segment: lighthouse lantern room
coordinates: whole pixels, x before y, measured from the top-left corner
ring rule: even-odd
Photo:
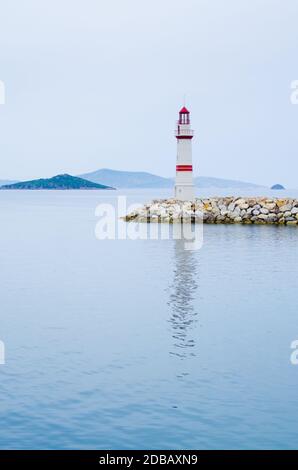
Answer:
[[[186,107],[183,107],[179,113],[179,119],[177,123],[177,128],[175,132],[177,143],[176,179],[175,186],[175,199],[186,201],[191,201],[195,199],[193,180],[192,153],[192,140],[194,133],[190,125],[190,113]]]

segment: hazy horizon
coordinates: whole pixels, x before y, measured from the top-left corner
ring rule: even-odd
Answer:
[[[164,178],[173,180],[173,184],[175,180],[175,175],[165,176],[158,175],[151,172],[147,172],[140,170],[141,171],[135,170],[120,170],[109,168],[100,168],[94,171],[76,175],[73,175],[67,172],[63,174],[67,174],[70,176],[78,177],[88,179],[87,175],[92,173],[96,173],[103,170],[110,171],[133,173],[145,173],[150,175]],[[214,176],[206,175],[198,175],[194,174],[193,177],[198,178],[199,177],[209,179],[216,179],[225,181],[233,181],[237,182],[238,181],[242,183],[248,183],[255,184],[250,181],[236,180],[228,178],[222,178]],[[55,174],[51,176],[45,177],[42,176],[32,179],[33,181],[39,179],[49,179],[62,174]],[[0,178],[0,182],[5,181],[10,181],[21,182],[32,181],[30,180],[16,180],[12,178],[10,179],[5,179],[5,180]],[[267,185],[259,185],[265,187]],[[289,189],[295,189],[293,188],[286,188]]]
[[[280,183],[290,188],[297,188],[298,107],[290,103],[291,82],[298,78],[296,54],[298,4],[293,0],[253,0],[245,3],[234,0],[187,0],[182,4],[176,0],[146,3],[133,0],[112,0],[108,4],[92,0],[85,1],[55,0],[41,3],[36,0],[28,0],[24,3],[4,0],[1,6],[0,30],[1,58],[0,78],[5,84],[6,104],[0,106],[0,149],[1,159],[0,180],[29,180],[64,173],[77,175],[103,168],[132,171],[144,171],[166,177],[174,174],[176,151],[176,143],[173,132],[178,112],[186,94],[186,104],[190,110],[195,136],[193,143],[194,175],[246,181],[269,186]]]

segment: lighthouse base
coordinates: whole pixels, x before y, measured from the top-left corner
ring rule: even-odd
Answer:
[[[192,201],[195,199],[195,195],[194,186],[192,185],[175,185],[175,198],[182,201]]]

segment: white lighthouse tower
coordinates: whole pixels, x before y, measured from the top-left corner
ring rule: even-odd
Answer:
[[[176,171],[175,194],[175,198],[179,200],[188,201],[194,200],[195,196],[193,181],[192,152],[192,140],[194,133],[190,125],[190,113],[184,106],[179,113],[179,119],[177,123],[177,128],[175,133],[177,140],[177,152]]]

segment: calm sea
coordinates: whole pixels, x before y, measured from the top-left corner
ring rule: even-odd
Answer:
[[[0,448],[29,449],[135,449],[195,449],[298,448],[298,366],[291,365],[291,342],[298,339],[298,229],[290,227],[252,226],[204,226],[204,245],[199,251],[186,251],[181,240],[97,240],[94,233],[96,224],[95,207],[101,203],[116,203],[117,192],[85,191],[0,192],[0,298],[1,316],[0,339],[5,343],[6,363],[0,366]],[[128,191],[129,202],[141,202],[170,193],[168,191]]]

